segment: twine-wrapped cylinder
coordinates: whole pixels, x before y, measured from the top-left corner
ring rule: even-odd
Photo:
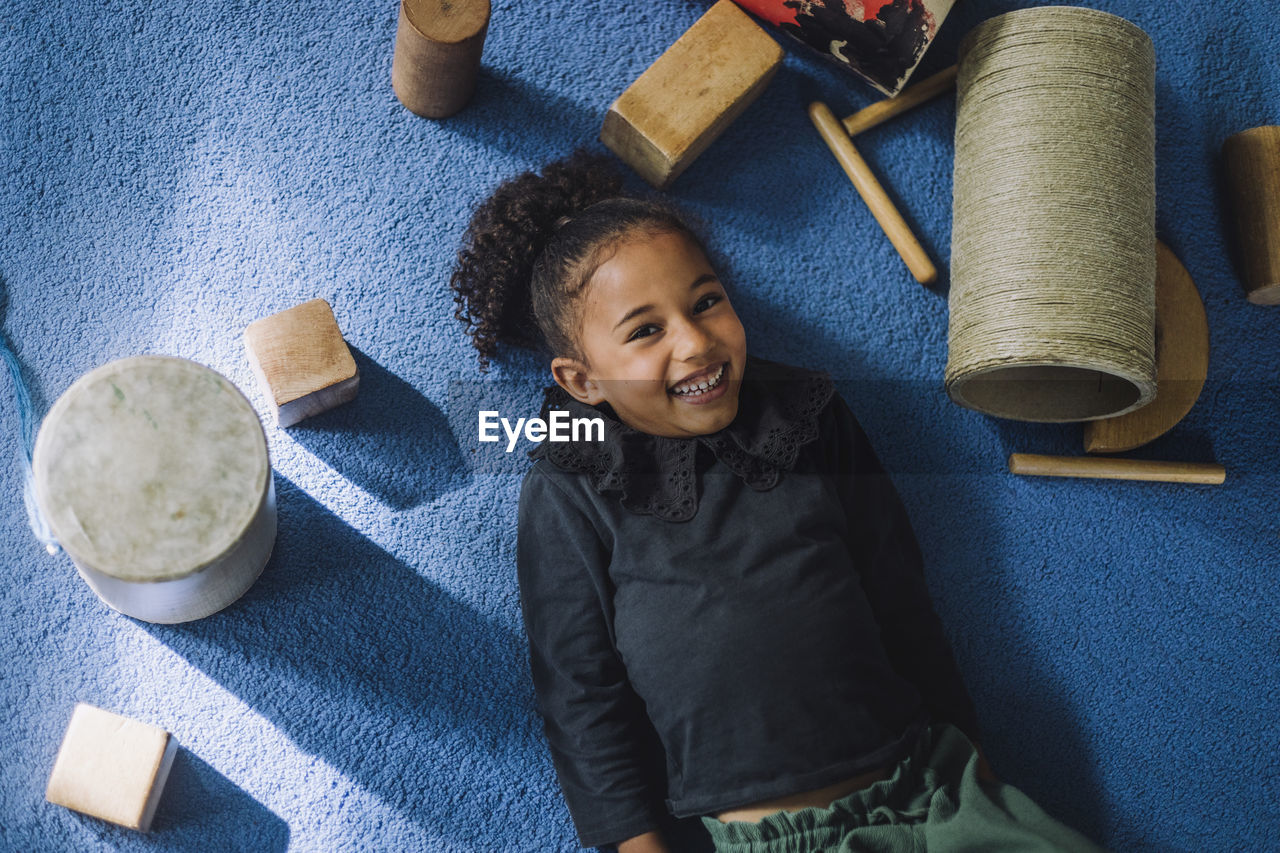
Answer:
[[[990,19],[971,32],[961,43],[958,81],[947,391],[954,402],[988,414],[1024,421],[1067,422],[1115,416],[1150,403],[1156,392],[1155,329],[1154,50],[1145,32],[1123,18],[1079,7],[1040,7],[1016,11]]]

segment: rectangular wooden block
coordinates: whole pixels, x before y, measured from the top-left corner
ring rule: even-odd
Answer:
[[[316,299],[251,323],[243,335],[247,354],[264,394],[274,409],[277,425],[286,427],[355,398],[359,382],[357,367],[329,305],[324,299]]]
[[[51,774],[46,793],[49,802],[133,829],[148,831],[177,749],[176,739],[162,729],[79,702],[75,708]]]
[[[606,116],[599,139],[652,185],[662,190],[684,171],[765,88],[782,61],[783,49],[731,0],[719,0],[665,52],[614,102]]]

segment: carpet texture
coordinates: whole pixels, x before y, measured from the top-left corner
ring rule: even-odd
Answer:
[[[548,374],[537,356],[510,352],[483,378],[454,314],[447,276],[470,210],[499,180],[595,141],[607,105],[700,15],[705,3],[495,0],[477,93],[467,109],[447,121],[417,119],[397,103],[389,84],[397,5],[346,0],[231,2],[12,0],[0,17],[3,322],[42,412],[81,374],[112,359],[144,353],[183,355],[222,371],[266,413],[240,341],[249,322],[317,296],[330,300],[364,377],[357,402],[288,430],[267,427],[279,498],[280,537],[262,579],[232,608],[194,624],[158,627],[122,617],[95,598],[64,555],[50,557],[33,541],[22,510],[17,411],[7,406],[0,469],[0,599],[0,850],[532,851],[576,849],[534,713],[514,576],[515,509],[525,456],[477,441],[477,408],[532,416]],[[830,370],[894,477],[918,530],[933,595],[976,703],[994,769],[1102,845],[1131,852],[1273,850],[1280,835],[1280,597],[1276,582],[1280,309],[1248,305],[1231,261],[1217,151],[1228,134],[1280,120],[1280,18],[1269,4],[1203,4],[1100,0],[1090,5],[1132,19],[1153,37],[1157,58],[1158,233],[1187,266],[1205,298],[1212,345],[1209,381],[1197,406],[1173,432],[1131,456],[1221,462],[1229,473],[1223,487],[1016,478],[1003,471],[1010,451],[1081,454],[1081,428],[1003,422],[952,405],[942,388],[947,316],[945,289],[916,285],[810,125],[804,106],[818,96],[843,115],[878,98],[867,86],[792,51],[768,91],[674,184],[669,196],[705,221],[757,355]],[[151,836],[141,836],[44,803],[44,784],[76,700],[166,727],[182,745]],[[944,271],[949,250],[954,101],[945,97],[864,135],[859,145]],[[982,19],[1029,3],[971,0],[952,12],[920,74],[952,64],[960,37]]]

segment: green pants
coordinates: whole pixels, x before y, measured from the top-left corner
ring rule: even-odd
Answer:
[[[977,753],[970,741],[952,725],[934,725],[921,736],[914,753],[901,761],[889,778],[840,799],[827,808],[810,807],[797,812],[779,811],[757,822],[721,822],[713,818],[703,818],[718,853],[812,853],[832,851],[839,853],[915,853],[922,850],[943,853],[1006,851],[1060,851],[1097,853],[1100,849],[1077,832],[1054,820],[1018,789],[1003,783],[980,782],[977,776]]]

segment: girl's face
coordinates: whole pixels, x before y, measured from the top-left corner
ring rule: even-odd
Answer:
[[[554,358],[552,368],[556,381],[577,399],[592,405],[607,401],[625,424],[649,434],[679,438],[708,434],[727,427],[737,413],[739,391],[746,355],[745,332],[717,276],[702,251],[683,234],[665,232],[625,239],[596,271],[588,283],[579,342],[586,363],[567,358]]]

